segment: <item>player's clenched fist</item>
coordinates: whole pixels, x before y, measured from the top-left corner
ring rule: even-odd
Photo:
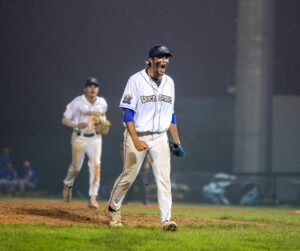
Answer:
[[[143,141],[137,140],[133,142],[135,146],[135,147],[138,151],[142,151],[147,149],[148,147],[148,145]]]

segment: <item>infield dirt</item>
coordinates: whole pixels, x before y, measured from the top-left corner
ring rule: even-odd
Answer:
[[[61,200],[29,199],[0,199],[0,223],[9,224],[23,223],[40,224],[65,225],[91,224],[98,225],[108,225],[107,219],[104,213],[106,202],[100,202],[100,209],[96,210],[88,209],[86,201],[76,200],[67,203]],[[157,204],[151,204],[146,206],[138,204],[130,204],[123,207],[129,209],[130,212],[122,212],[122,217],[125,225],[130,226],[160,226],[159,213],[155,214],[148,214],[135,212],[135,209],[148,208],[153,208],[158,209]],[[266,225],[262,222],[252,222],[222,219],[212,219],[187,216],[174,216],[172,219],[176,221],[180,226],[189,225],[225,224],[239,224]],[[178,209],[183,210],[187,209],[190,210],[204,211],[217,210],[231,211],[236,210],[231,208],[218,208],[190,207],[178,205],[173,207],[174,210]]]

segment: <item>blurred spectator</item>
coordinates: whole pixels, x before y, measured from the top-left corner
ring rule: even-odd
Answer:
[[[6,174],[5,166],[1,165],[0,166],[0,190],[1,194],[7,193],[6,192],[6,187],[7,181],[6,182],[5,172]]]
[[[4,194],[8,194],[13,195],[15,192],[15,188],[17,184],[18,180],[18,174],[16,170],[11,162],[9,162],[6,166],[4,172],[4,178],[1,183],[2,188],[1,188],[4,193]]]
[[[0,164],[0,180],[5,178],[5,166],[1,166]]]
[[[20,192],[23,193],[24,193],[28,190],[32,190],[36,189],[36,186],[37,180],[35,172],[29,160],[25,160],[23,164],[23,173],[24,173],[21,179],[19,179],[18,183],[20,188]]]
[[[13,181],[17,179],[18,178],[18,174],[16,170],[11,162],[9,162],[6,167],[5,172],[5,178],[10,181]]]
[[[0,154],[0,168],[6,168],[7,165],[11,162],[10,155],[10,148],[5,146],[5,147],[2,148],[2,152]]]
[[[11,151],[9,147],[5,146],[4,146],[0,154],[0,192],[3,194],[10,194],[14,193],[14,181],[15,181],[17,177],[17,173],[15,169],[13,167],[10,156]]]

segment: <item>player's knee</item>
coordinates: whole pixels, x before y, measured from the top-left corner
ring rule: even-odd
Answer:
[[[157,187],[158,185],[161,189],[165,190],[169,190],[171,188],[171,184],[170,180],[166,180],[160,179],[157,181]]]
[[[97,172],[100,172],[101,168],[100,163],[99,163],[95,165],[95,168]]]
[[[77,166],[72,166],[71,170],[70,170],[73,176],[77,176],[80,170],[75,167]]]
[[[121,183],[122,186],[124,190],[125,190],[129,189],[133,182],[134,181],[128,180],[123,180]]]

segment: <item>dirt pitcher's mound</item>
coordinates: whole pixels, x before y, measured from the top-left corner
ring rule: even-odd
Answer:
[[[104,213],[104,209],[107,204],[103,202],[100,205],[100,210],[92,210],[87,207],[87,202],[75,200],[69,203],[59,200],[18,199],[19,200],[0,200],[0,223],[10,224],[19,223],[32,223],[43,224],[66,225],[89,224],[104,225],[108,225],[108,221]],[[157,205],[152,205],[146,206],[135,204],[123,206],[129,208],[130,208],[132,212],[122,212],[122,217],[126,226],[160,226],[159,212],[155,215],[135,212],[134,208],[139,209],[143,207],[151,208],[152,207],[158,208]],[[197,217],[177,216],[172,218],[179,224],[184,225],[220,224],[246,224],[263,225],[263,223],[257,222],[250,222],[221,219],[206,219]]]

